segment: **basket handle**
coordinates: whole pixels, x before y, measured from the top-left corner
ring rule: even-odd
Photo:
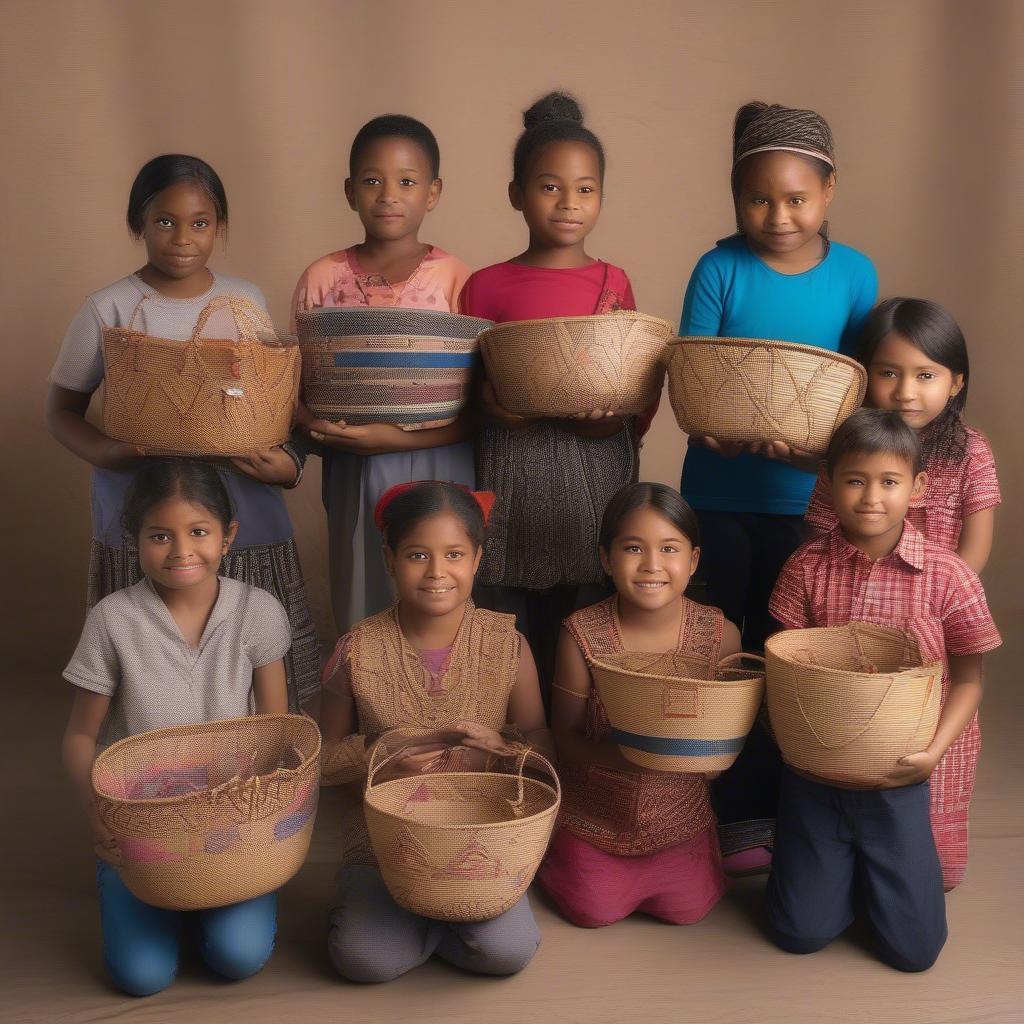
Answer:
[[[561,787],[557,771],[547,759],[528,744],[522,744],[518,757],[517,784],[517,795],[515,800],[508,801],[515,817],[520,817],[525,803],[524,780],[524,770],[528,760],[544,771],[553,780],[557,803],[561,801]]]
[[[369,761],[366,780],[364,787],[364,794],[369,792],[373,785],[376,777],[380,770],[393,762],[410,747],[425,742],[432,742],[422,733],[398,729],[392,731],[402,738],[400,744],[381,757],[381,750],[388,750],[388,746],[383,742],[383,736],[374,744]]]
[[[727,668],[739,660],[746,659],[752,660],[760,663],[761,667],[759,671],[763,671],[766,665],[766,660],[763,656],[751,653],[740,651],[722,658],[717,664],[715,669]]]
[[[199,346],[202,341],[202,334],[211,315],[221,309],[228,308],[234,320],[239,342],[255,343],[259,341],[259,330],[272,331],[272,325],[267,316],[261,308],[249,300],[233,295],[217,295],[207,304],[200,313],[188,344]]]

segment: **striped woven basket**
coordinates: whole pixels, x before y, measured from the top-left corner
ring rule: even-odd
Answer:
[[[902,631],[855,621],[845,626],[789,630],[775,634],[766,642],[767,700],[772,727],[785,761],[793,767],[823,779],[853,786],[876,787],[882,785],[901,757],[926,749],[934,735],[940,711],[942,663],[923,664],[916,639]]]
[[[396,902],[416,914],[444,921],[480,921],[492,919],[510,909],[525,894],[545,853],[562,799],[557,773],[547,760],[526,746],[520,750],[515,770],[478,772],[456,771],[417,775],[377,782],[378,773],[398,757],[409,743],[378,759],[383,743],[378,743],[371,761],[364,796],[364,810],[371,843],[385,883]],[[527,764],[542,771],[549,781],[541,781],[524,774]]]
[[[725,770],[736,760],[757,714],[764,691],[764,672],[739,667],[743,659],[762,660],[753,655],[739,654],[726,657],[715,667],[674,654],[656,655],[624,651],[616,656],[590,660],[591,672],[611,726],[611,734],[624,758],[644,768],[675,772],[708,772]]]
[[[780,441],[813,454],[824,454],[835,429],[862,404],[866,389],[866,370],[853,360],[826,349],[780,341],[741,338],[685,337],[672,341],[668,370],[669,398],[680,428],[688,434],[744,443]]]
[[[313,414],[320,418],[352,424],[388,422],[409,430],[439,426],[453,421],[468,400],[469,385],[477,357],[477,337],[492,321],[462,315],[424,310],[374,307],[370,308],[322,308],[298,313],[296,319],[302,358],[303,398]]]
[[[674,332],[668,322],[638,313],[625,311],[597,315],[542,319],[499,324],[482,333],[480,341],[486,371],[500,406],[520,416],[563,418],[586,414],[601,409],[624,415],[636,414],[651,406],[659,396],[664,378],[667,351],[665,345]]]
[[[149,905],[176,910],[206,909],[241,902],[276,890],[296,873],[304,862],[312,833],[319,791],[320,733],[312,719],[296,715],[263,715],[175,727],[138,734],[114,743],[96,757],[92,770],[94,803],[101,822],[115,839],[111,854],[129,891]]]

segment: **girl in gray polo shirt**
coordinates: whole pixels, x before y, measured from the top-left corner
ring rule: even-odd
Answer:
[[[291,644],[291,629],[282,604],[268,592],[217,574],[238,530],[225,487],[213,466],[189,460],[163,460],[146,465],[133,479],[125,501],[123,528],[137,542],[143,577],[139,583],[109,595],[92,608],[64,677],[77,688],[63,743],[63,761],[89,811],[97,841],[99,896],[106,965],[115,984],[128,994],[148,995],[167,987],[177,972],[182,913],[145,905],[128,891],[111,861],[114,843],[92,811],[91,768],[97,749],[136,733],[177,725],[289,710],[284,659]],[[276,893],[238,904],[197,912],[202,958],[217,973],[236,980],[259,972],[272,951],[276,926]]]

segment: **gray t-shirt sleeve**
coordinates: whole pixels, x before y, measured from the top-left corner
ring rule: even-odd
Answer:
[[[89,612],[79,643],[63,674],[66,680],[76,686],[103,695],[112,696],[118,688],[121,678],[121,668],[120,659],[108,627],[101,602]]]
[[[245,646],[254,669],[270,664],[284,657],[291,647],[291,628],[284,608],[278,599],[264,590],[254,588],[247,605],[244,635]]]
[[[98,387],[104,375],[104,365],[102,347],[102,334],[104,325],[93,301],[90,297],[83,304],[67,329],[61,348],[50,374],[51,382],[61,387],[80,392],[92,392]]]

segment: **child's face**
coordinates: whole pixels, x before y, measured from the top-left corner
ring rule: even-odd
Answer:
[[[744,234],[756,251],[779,256],[793,253],[812,243],[817,245],[818,233],[826,217],[833,193],[834,181],[832,177],[825,183],[812,165],[796,155],[782,151],[769,151],[749,157],[741,164],[738,184],[737,209]]]
[[[598,157],[593,148],[585,143],[570,141],[555,141],[542,146],[528,166],[525,184],[510,183],[509,190],[510,201],[515,209],[521,211],[530,231],[531,240],[545,247],[555,249],[582,244],[596,224],[601,209],[602,187]]]
[[[831,483],[834,509],[845,535],[852,543],[887,540],[898,541],[910,501],[922,493],[926,482],[925,473],[915,474],[912,464],[898,455],[886,452],[866,453],[851,452],[841,457],[832,474]]]
[[[169,187],[156,195],[145,208],[143,235],[149,265],[166,277],[177,280],[183,280],[204,269],[212,253],[218,230],[217,215],[212,201],[205,191],[193,182],[182,181]]]
[[[430,161],[424,149],[413,141],[402,137],[385,137],[373,140],[361,150],[352,176],[345,181],[345,193],[351,208],[357,212],[368,237],[382,241],[395,241],[411,236],[415,238],[426,214],[436,206],[442,189],[441,180],[433,177]]]
[[[923,351],[897,332],[890,332],[880,342],[868,368],[867,404],[878,408],[897,411],[908,425],[918,431],[934,420],[946,407],[950,399],[963,388],[963,374],[953,374],[948,368],[929,359]]]
[[[142,572],[158,586],[171,590],[181,590],[198,586],[216,577],[222,559],[228,550],[237,530],[237,523],[232,522],[227,530],[210,510],[201,505],[191,503],[177,495],[150,508],[146,513],[138,539],[139,555]]]
[[[428,616],[444,616],[462,605],[470,599],[474,578],[483,550],[475,546],[458,516],[449,512],[442,512],[419,521],[394,550],[385,545],[384,556],[389,572],[393,575],[399,599],[408,608]]]
[[[621,599],[648,611],[655,611],[677,600],[684,592],[699,560],[699,552],[672,522],[651,507],[642,507],[631,512],[621,521],[617,533],[608,550],[602,549],[600,553],[603,568],[612,579]]]

